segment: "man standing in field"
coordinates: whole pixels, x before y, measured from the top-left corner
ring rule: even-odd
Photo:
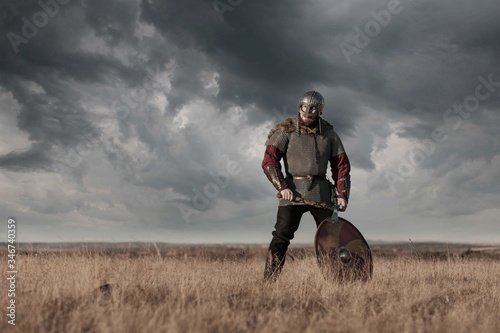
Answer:
[[[295,196],[307,200],[323,203],[331,203],[332,195],[335,190],[326,178],[327,165],[330,161],[332,177],[335,183],[339,198],[338,203],[341,211],[345,211],[349,197],[350,183],[350,163],[340,139],[334,131],[333,126],[321,118],[324,106],[324,100],[321,94],[315,91],[310,91],[305,93],[299,101],[297,118],[287,118],[271,130],[268,136],[262,167],[267,177],[281,195],[277,215],[275,229],[272,233],[273,237],[268,250],[264,275],[265,280],[274,279],[278,276],[284,264],[287,250],[291,240],[299,226],[300,220],[303,214],[308,211],[313,215],[317,226],[325,219],[332,215],[331,210],[319,208],[293,201]],[[280,159],[284,158],[285,178],[282,174]]]

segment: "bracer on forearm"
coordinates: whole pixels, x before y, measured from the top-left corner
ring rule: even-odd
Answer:
[[[338,179],[337,184],[337,190],[339,194],[339,196],[347,200],[349,199],[350,191],[351,186],[350,175],[346,175],[344,178]]]
[[[264,172],[269,180],[278,191],[280,191],[285,188],[287,187],[287,185],[285,181],[282,172],[276,167],[272,166],[268,166],[264,168]]]

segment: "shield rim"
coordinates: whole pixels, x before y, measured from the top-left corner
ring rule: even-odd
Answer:
[[[361,238],[363,242],[366,246],[368,250],[370,264],[369,265],[369,274],[368,279],[372,278],[373,272],[373,261],[371,248],[370,248],[368,243],[361,232],[359,230],[356,226],[347,220],[341,217],[338,217],[339,223],[341,219],[344,223],[347,223],[354,228],[361,237]],[[320,229],[324,223],[335,223],[324,219],[317,228],[314,238],[314,246],[316,258],[319,267],[321,268],[321,266],[319,254],[317,241],[318,237],[318,233]],[[336,248],[338,252],[338,250],[340,246],[337,244]]]

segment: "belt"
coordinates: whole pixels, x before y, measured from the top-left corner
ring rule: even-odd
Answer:
[[[308,187],[308,191],[312,189],[311,188],[313,180],[326,180],[326,176],[317,176],[310,175],[306,176],[291,176],[294,180],[297,179],[307,179],[309,182]]]
[[[307,176],[290,176],[294,179],[307,179],[311,181],[315,179],[326,179],[326,176],[315,176],[309,175]]]

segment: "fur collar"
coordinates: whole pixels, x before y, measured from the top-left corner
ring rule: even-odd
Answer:
[[[279,129],[284,133],[293,133],[296,129],[296,125],[297,119],[296,117],[292,117],[286,119],[279,124],[274,127],[269,133],[266,142],[266,146],[271,136]],[[300,126],[300,134],[311,134],[315,135],[319,132],[319,128],[320,127],[316,126],[312,128],[305,126]],[[323,135],[327,130],[333,130],[334,127],[324,119],[320,118]]]

